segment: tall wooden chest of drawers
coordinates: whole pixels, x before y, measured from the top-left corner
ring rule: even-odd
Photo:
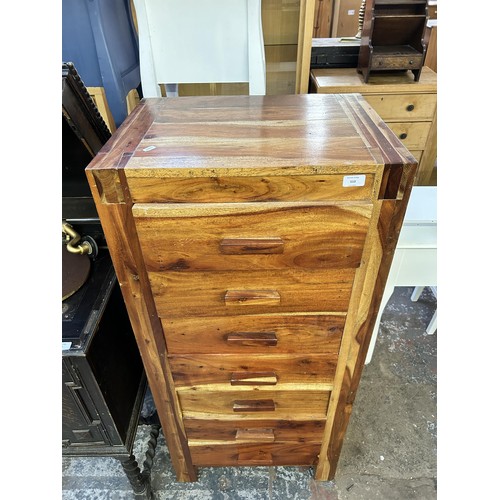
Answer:
[[[416,171],[416,160],[359,94],[336,95],[241,96],[143,99],[88,167],[87,174],[148,377],[178,480],[196,481],[198,466],[247,465],[316,465],[316,479],[327,480],[334,475],[374,323]]]
[[[311,70],[311,91],[319,93],[361,93],[365,99],[388,125],[419,162],[419,166],[416,174],[415,185],[428,185],[432,183],[432,177],[437,155],[437,74],[428,67],[423,67],[418,82],[414,81],[413,73],[409,71],[392,74],[384,73],[380,74],[372,73],[368,83],[364,82],[363,75],[357,72],[355,68],[341,68],[315,69]]]

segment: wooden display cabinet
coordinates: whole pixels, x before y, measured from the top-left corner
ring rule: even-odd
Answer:
[[[427,0],[367,0],[363,25],[358,64],[358,71],[363,74],[364,79],[367,83],[371,73],[375,71],[412,71],[415,81],[419,80],[425,57],[430,33],[427,27],[428,13]]]

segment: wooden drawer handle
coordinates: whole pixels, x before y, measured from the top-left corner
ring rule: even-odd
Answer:
[[[273,429],[261,428],[254,429],[238,429],[236,433],[236,441],[245,441],[268,442],[274,442],[275,438]]]
[[[228,344],[238,346],[246,346],[250,347],[257,346],[276,346],[278,342],[277,338],[276,333],[272,332],[235,332],[227,335],[226,339]]]
[[[258,305],[276,305],[280,304],[280,294],[274,290],[227,290],[224,298],[226,306],[243,306],[247,305],[251,306]]]
[[[275,411],[275,402],[271,399],[265,399],[261,400],[238,400],[233,402],[233,412],[250,412],[271,411]]]
[[[231,378],[230,382],[232,386],[249,385],[276,385],[278,381],[278,378],[275,372],[234,372],[231,374]]]
[[[267,237],[265,238],[224,238],[220,243],[220,250],[222,254],[240,255],[257,254],[282,254],[284,250],[284,241],[278,237]]]

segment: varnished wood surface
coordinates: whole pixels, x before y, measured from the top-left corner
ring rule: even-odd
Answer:
[[[412,155],[366,101],[358,94],[187,98],[143,100],[86,169],[107,238],[164,429],[179,479],[195,480],[197,465],[238,465],[317,464],[317,479],[333,478],[369,338],[400,226],[416,163]],[[324,226],[335,227],[340,238],[332,239],[331,251],[323,241],[330,233],[314,221],[333,207],[337,216],[324,218]],[[366,175],[366,185],[349,192],[339,181],[349,174]],[[310,439],[304,442],[291,431],[311,421],[326,427],[322,438],[311,428],[303,430]],[[161,246],[177,248],[173,258]],[[239,268],[233,262],[251,260]],[[337,257],[322,261],[330,252]],[[273,253],[259,253],[268,246]],[[245,333],[244,342],[233,343]],[[274,260],[274,265],[255,263]],[[283,224],[289,232],[278,232]],[[314,258],[315,247],[322,256]]]
[[[133,212],[137,218],[136,225],[143,247],[143,253],[148,270],[154,272],[171,270],[175,271],[242,270],[303,268],[312,269],[339,267],[344,268],[359,266],[360,260],[372,207],[370,204],[314,205],[287,203],[240,203],[236,204],[205,204],[165,205],[159,204],[135,205]],[[269,246],[273,240],[276,245],[269,251]],[[260,251],[257,247],[259,240],[263,242]],[[232,244],[229,251],[229,240]]]
[[[254,444],[197,444],[191,441],[190,445],[194,463],[198,466],[260,466],[283,465],[313,465],[317,461],[320,445],[315,443],[270,443],[266,442]]]
[[[241,315],[230,317],[175,318],[171,317],[162,319],[169,354],[237,354],[244,356],[255,354],[308,353],[338,353],[343,326],[345,321],[345,315],[320,315],[291,314],[287,315]],[[263,340],[258,341],[258,334],[276,338],[276,342]],[[230,336],[237,337],[239,334],[240,340],[230,340]]]
[[[343,312],[347,311],[355,269],[329,269],[327,270],[285,270],[247,271],[243,273],[235,273],[231,271],[207,272],[149,272],[149,277],[158,313],[161,318],[199,316],[219,316],[258,313],[323,312]],[[257,301],[237,304],[233,299],[229,305],[225,301],[226,292],[235,290],[264,291],[273,291],[277,293],[272,300]]]
[[[257,391],[251,389],[243,390],[237,390],[233,387],[231,391],[178,391],[178,395],[184,416],[213,419],[225,416],[232,419],[238,416],[242,418],[281,418],[286,420],[303,419],[307,418],[314,419],[325,417],[329,401],[330,391],[326,390],[301,390],[281,391],[274,389],[270,390],[264,389]],[[255,411],[251,409],[247,412],[233,409],[235,401],[259,401],[261,400],[272,400],[274,404],[274,409]]]
[[[332,381],[336,365],[336,356],[331,354],[324,355],[320,354],[251,355],[246,356],[226,354],[216,354],[210,355],[200,354],[198,355],[177,355],[169,357],[173,377],[177,387],[190,386],[201,386],[213,384],[225,385],[228,390],[232,389],[231,381],[235,372],[243,380],[246,373],[250,374],[261,373],[273,374],[277,385],[299,383],[305,384],[316,383],[322,383],[327,384]],[[256,386],[269,384],[259,384],[256,376],[248,377],[254,381],[248,385]],[[260,379],[267,378],[262,375]]]
[[[272,429],[275,441],[313,442],[318,443],[322,441],[325,423],[325,419],[317,420],[295,420],[291,421],[282,419],[274,420],[261,419],[257,420],[251,418],[243,420],[213,420],[185,418],[184,423],[187,435],[190,441],[234,441],[238,432],[244,430],[250,430],[257,431],[261,429]]]
[[[366,173],[366,169],[355,170],[351,168],[348,175],[365,174],[365,182],[363,186],[351,186],[348,190],[343,186],[344,174],[332,175],[271,175],[228,177],[221,176],[177,178],[167,177],[161,177],[161,172],[144,178],[142,171],[127,170],[128,181],[132,197],[135,202],[148,202],[153,203],[176,202],[191,203],[238,202],[301,201],[369,201],[373,195],[374,174]]]

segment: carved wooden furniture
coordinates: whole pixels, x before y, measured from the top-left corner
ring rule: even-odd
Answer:
[[[358,64],[358,71],[363,74],[365,83],[369,79],[372,71],[392,72],[397,71],[412,71],[415,81],[419,80],[425,57],[430,33],[427,29],[428,11],[427,0],[366,0],[366,4]]]
[[[238,96],[144,99],[86,169],[86,171],[127,306],[178,480],[196,481],[198,466],[247,465],[316,465],[317,480],[333,478],[379,305],[416,170],[416,160],[359,94],[341,95]]]
[[[415,185],[426,185],[430,184],[437,156],[437,74],[430,69],[424,66],[419,82],[415,82],[409,73],[394,75],[385,74],[371,77],[368,83],[364,82],[361,75],[357,73],[355,69],[345,68],[311,69],[311,91],[319,93],[330,93],[339,94],[357,92],[361,93],[365,99],[382,118],[419,162]]]
[[[149,476],[160,426],[153,425],[144,468],[140,470],[133,454],[133,447],[146,384],[144,369],[106,244],[103,232],[85,175],[85,168],[111,135],[72,63],[62,64],[62,214],[64,225],[70,224],[72,229],[92,242],[92,261],[87,256],[67,252],[67,242],[63,239],[62,254],[63,301],[62,301],[62,454],[66,457],[85,456],[112,456],[121,462],[137,498],[152,498]],[[64,291],[69,282],[71,294]],[[85,274],[80,272],[85,265]],[[67,256],[76,258],[68,261]]]

